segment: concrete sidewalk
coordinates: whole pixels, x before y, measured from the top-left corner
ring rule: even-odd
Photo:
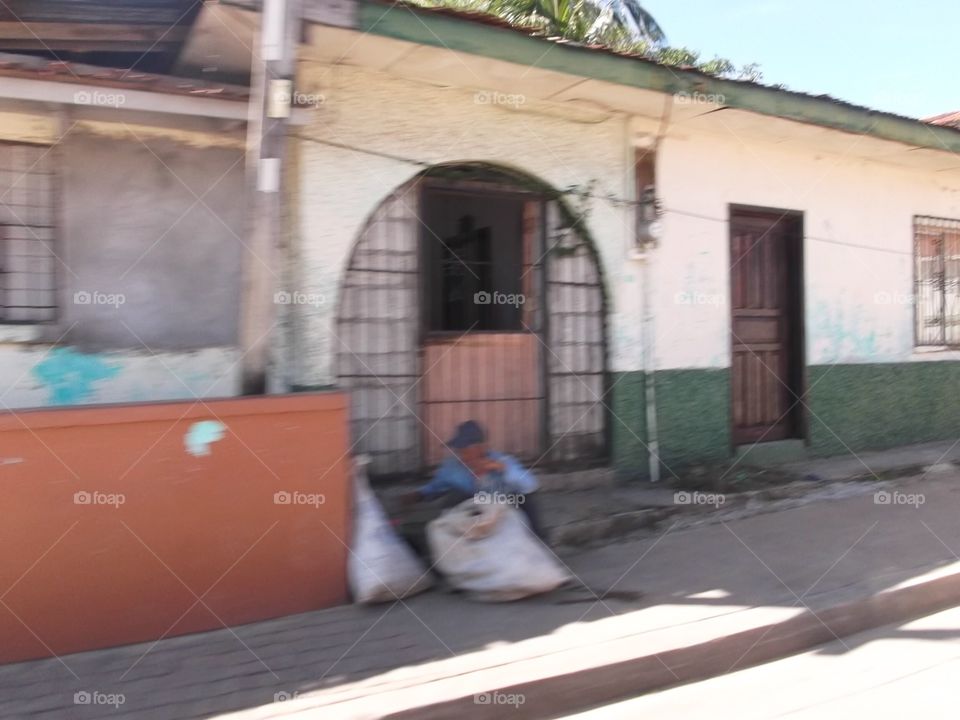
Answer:
[[[710,720],[767,720],[778,717],[793,720],[821,720],[825,718],[846,718],[897,719],[913,717],[929,720],[955,720],[957,715],[955,682],[960,652],[960,608],[954,608],[909,622],[871,629],[784,659],[699,682],[673,688],[564,717],[564,720],[636,720],[640,718],[668,718],[672,720],[702,720],[708,707]]]
[[[0,667],[0,717],[270,718],[274,717],[372,718],[377,717],[547,717],[780,657],[875,626],[898,622],[960,602],[960,522],[960,472],[950,466],[908,482],[848,485],[844,497],[824,499],[797,508],[683,530],[669,527],[650,537],[565,558],[572,571],[590,587],[644,591],[638,601],[596,600],[565,604],[557,594],[504,605],[479,605],[459,596],[433,592],[390,605],[370,608],[346,607],[164,641]]]

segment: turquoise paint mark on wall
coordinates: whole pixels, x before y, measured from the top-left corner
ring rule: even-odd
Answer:
[[[70,348],[56,348],[32,369],[32,374],[49,392],[48,403],[54,405],[69,405],[81,403],[90,399],[96,391],[95,384],[116,376],[121,370],[120,366],[107,363],[100,355],[79,353]]]
[[[835,362],[843,358],[866,358],[875,359],[880,356],[876,333],[870,320],[864,317],[860,307],[846,308],[821,302],[815,308],[813,325],[817,357],[824,357]],[[863,327],[869,328],[864,332]]]
[[[211,454],[210,445],[223,438],[227,427],[220,422],[208,420],[193,423],[184,438],[184,444],[188,452],[195,457],[202,456],[207,456]]]

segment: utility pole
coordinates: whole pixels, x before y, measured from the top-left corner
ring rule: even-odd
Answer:
[[[246,395],[264,394],[266,388],[269,348],[276,311],[274,300],[275,280],[280,275],[275,261],[283,227],[281,187],[283,172],[283,158],[288,120],[293,106],[293,86],[302,15],[300,0],[263,0],[259,42],[254,48],[251,66],[251,92],[247,133],[246,165],[248,208],[248,238],[243,261],[240,333],[242,392]]]

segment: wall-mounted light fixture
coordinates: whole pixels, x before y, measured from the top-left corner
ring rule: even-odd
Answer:
[[[642,189],[637,208],[637,224],[635,242],[638,250],[646,250],[657,245],[662,236],[662,225],[659,219],[661,214],[660,204],[656,197],[655,185],[648,185]]]
[[[655,146],[637,148],[635,158],[637,204],[635,211],[635,230],[630,255],[634,258],[644,258],[647,252],[657,246],[662,236],[663,231],[660,219],[662,213],[656,191],[655,176]]]

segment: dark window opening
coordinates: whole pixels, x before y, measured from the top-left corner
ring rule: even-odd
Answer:
[[[425,236],[425,306],[428,330],[432,332],[495,331],[523,331],[523,278],[522,261],[523,239],[523,201],[509,196],[475,195],[429,189],[424,196]]]

